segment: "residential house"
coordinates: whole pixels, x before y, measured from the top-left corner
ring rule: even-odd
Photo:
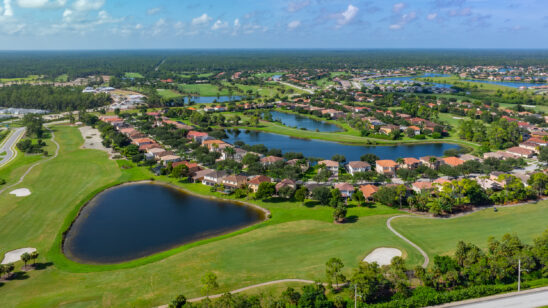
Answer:
[[[444,163],[443,160],[439,159],[438,157],[432,156],[423,156],[425,157],[421,157],[418,159],[422,162],[421,163],[428,167],[433,169],[437,169]]]
[[[483,157],[485,158],[483,159],[491,158],[503,160],[510,158],[518,158],[521,156],[504,151],[495,151],[497,152],[492,152],[484,153]]]
[[[292,159],[286,162],[286,164],[293,166],[299,166],[303,172],[309,169],[310,165],[309,166],[309,161],[305,159]]]
[[[214,139],[212,140],[205,140],[202,142],[202,146],[204,146],[208,148],[208,150],[218,152],[220,152],[225,148],[229,146],[231,147],[233,146],[221,140],[218,140]]]
[[[453,156],[452,157],[448,157],[442,158],[444,164],[448,165],[452,167],[456,167],[460,165],[464,164],[464,160],[461,159]]]
[[[273,164],[277,162],[283,161],[285,160],[281,157],[273,156],[267,156],[262,158],[261,157],[260,161],[263,166],[268,166]]]
[[[328,170],[331,171],[332,175],[336,176],[338,175],[339,163],[335,161],[329,160],[323,160],[318,162],[318,165],[325,165]]]
[[[149,144],[156,143],[153,139],[149,138],[136,138],[138,139],[133,139],[132,143],[138,146],[144,145],[145,144]]]
[[[347,171],[352,175],[356,174],[354,173],[370,171],[371,170],[371,166],[369,163],[361,161],[352,161],[348,163],[346,167]]]
[[[516,155],[523,158],[528,158],[532,157],[535,153],[534,151],[521,147],[512,147],[507,149],[506,148],[506,152],[511,154]]]
[[[409,158],[403,158],[403,162],[399,167],[407,169],[414,169],[418,168],[421,164],[421,161],[417,159],[412,157],[407,157]]]
[[[366,200],[373,200],[373,196],[379,189],[379,187],[378,186],[367,184],[369,185],[363,185],[359,188]]]
[[[240,188],[244,187],[247,183],[247,177],[242,175],[230,175],[223,178],[222,178],[221,182],[227,190],[233,191],[239,188]]]
[[[539,153],[539,147],[537,143],[531,142],[526,141],[519,144],[519,147],[532,151],[536,153]]]
[[[481,161],[481,159],[480,158],[470,154],[464,154],[459,156],[460,159],[466,162],[467,161]]]
[[[339,190],[341,192],[341,196],[345,198],[350,198],[354,192],[355,189],[353,185],[346,183],[338,183],[334,185],[334,188]]]
[[[384,126],[379,129],[379,132],[383,134],[388,135],[396,131],[398,131],[400,130],[399,126],[389,124]]]
[[[204,132],[193,131],[189,131],[187,135],[187,139],[188,138],[201,143],[208,137],[208,133]]]
[[[202,182],[202,184],[210,186],[213,186],[222,184],[222,180],[226,175],[227,177],[227,172],[223,170],[219,171],[215,170],[211,172],[204,175]]]
[[[260,184],[264,182],[272,182],[272,180],[270,177],[263,175],[257,175],[248,181],[248,185],[251,190],[256,193],[258,190]]]
[[[291,187],[293,189],[297,188],[296,187],[296,183],[293,180],[289,179],[283,179],[283,180],[276,184],[275,187],[277,193],[281,188],[287,187]]]
[[[429,181],[420,181],[418,182],[414,182],[411,186],[413,190],[417,193],[420,193],[426,191],[431,191],[433,188],[433,183]]]
[[[159,157],[161,158],[159,159],[166,165],[169,163],[177,162],[177,161],[181,160],[181,157],[177,155],[170,154]]]
[[[419,135],[421,134],[421,130],[418,126],[412,125],[408,127],[407,127],[406,131],[407,130],[411,129],[413,131],[414,135]]]
[[[395,175],[397,166],[398,165],[395,161],[391,160],[377,160],[376,163],[376,172],[386,175],[393,176]]]

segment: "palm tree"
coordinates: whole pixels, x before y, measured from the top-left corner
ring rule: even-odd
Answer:
[[[30,261],[31,257],[32,256],[28,253],[23,253],[25,254],[21,255],[21,259],[22,259],[24,263],[24,266],[26,269],[28,261]]]
[[[228,158],[232,159],[234,157],[235,151],[233,147],[232,147],[229,146],[224,148],[224,151],[227,157]]]
[[[0,265],[0,278],[2,278],[2,275],[6,272],[6,268],[5,265]]]
[[[396,163],[400,164],[398,165],[403,165],[404,161],[403,158],[399,157],[401,158],[397,158],[396,161]]]
[[[36,263],[36,259],[39,257],[39,253],[36,251],[35,251],[31,253],[31,258],[33,261],[33,265],[37,264]]]

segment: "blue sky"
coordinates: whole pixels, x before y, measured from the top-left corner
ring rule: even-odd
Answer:
[[[132,0],[0,0],[0,49],[98,49],[183,48],[430,48],[548,48],[548,0],[427,0],[389,1],[328,0]]]

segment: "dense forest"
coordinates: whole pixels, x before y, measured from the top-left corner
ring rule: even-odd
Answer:
[[[536,65],[544,66],[548,61],[548,50],[475,50],[449,49],[437,50],[415,49],[371,49],[369,50],[158,50],[136,51],[58,51],[0,52],[0,78],[26,77],[28,75],[42,75],[51,78],[67,73],[70,79],[97,74],[104,74],[121,76],[126,72],[137,72],[150,76],[161,76],[167,72],[200,71],[225,71],[258,69],[269,70],[303,68],[318,68],[333,69],[356,68],[360,69],[375,68],[395,68],[414,65],[433,67],[443,65],[473,66],[478,65],[519,65],[523,66]]]
[[[53,111],[59,111],[76,110],[100,107],[110,103],[112,98],[107,94],[96,94],[82,93],[82,87],[63,87],[43,86],[21,85],[14,85],[0,88],[0,106],[5,107],[24,108],[41,109]]]

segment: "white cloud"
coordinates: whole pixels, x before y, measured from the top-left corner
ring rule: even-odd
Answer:
[[[406,5],[406,4],[402,2],[398,2],[400,3],[397,3],[393,5],[393,9],[392,9],[394,13],[398,13],[407,6]]]
[[[430,13],[432,14],[428,14],[427,17],[428,20],[433,20],[437,18],[437,13]]]
[[[48,5],[48,0],[17,0],[17,5],[24,8],[39,8],[44,7],[47,3]]]
[[[13,16],[13,11],[11,5],[11,0],[4,0],[4,11],[3,16]]]
[[[147,10],[147,15],[154,15],[160,12],[161,10],[161,8],[157,7],[156,8],[152,8]]]
[[[197,26],[205,25],[209,23],[209,22],[213,19],[206,14],[205,12],[204,14],[200,16],[193,19],[192,21],[192,25]]]
[[[141,24],[136,24],[135,27],[136,30],[141,30],[143,27],[143,25]]]
[[[220,21],[222,20],[217,20],[213,25],[211,28],[211,30],[216,30],[223,29],[228,27],[228,23],[226,21],[224,22]]]
[[[399,19],[396,23],[390,25],[389,28],[389,29],[393,30],[397,30],[401,29],[407,24],[413,21],[417,18],[417,15],[415,11],[412,11],[412,12],[401,15]]]
[[[76,0],[73,4],[73,8],[78,11],[83,11],[98,10],[104,5],[105,1],[106,0]]]
[[[166,20],[164,18],[160,18],[154,25],[152,28],[152,35],[154,36],[159,34],[163,32],[165,27],[167,24]]]
[[[304,0],[300,1],[293,1],[289,3],[286,9],[288,12],[293,13],[301,10],[305,8],[310,5],[310,0]]]
[[[337,28],[339,28],[347,24],[353,20],[356,16],[359,10],[360,9],[350,4],[345,11],[339,14],[339,17],[337,23]]]
[[[288,28],[288,29],[292,30],[298,28],[301,24],[302,23],[298,20],[294,20],[294,21],[289,22],[287,26]]]

